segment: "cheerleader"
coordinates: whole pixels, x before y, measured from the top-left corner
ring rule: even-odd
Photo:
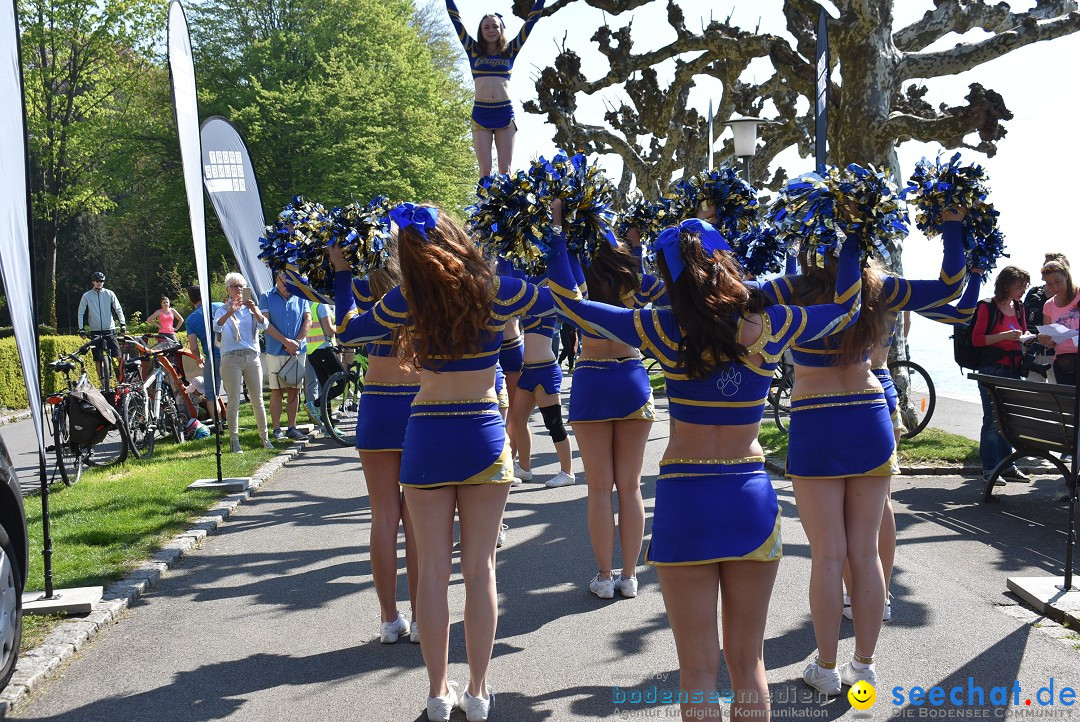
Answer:
[[[807,684],[828,695],[839,695],[842,686],[863,680],[876,686],[874,655],[885,606],[885,587],[877,543],[895,452],[892,423],[881,383],[870,371],[869,354],[876,342],[885,336],[890,316],[902,310],[922,310],[940,307],[956,297],[965,276],[962,213],[947,211],[944,215],[944,256],[939,281],[908,281],[871,268],[863,269],[862,312],[858,323],[842,335],[822,341],[801,342],[791,350],[795,365],[787,472],[791,478],[801,520],[811,547],[810,605],[818,651],[802,675]],[[804,275],[780,277],[761,287],[772,300],[787,303],[811,303],[825,298],[837,280],[835,266],[817,264],[820,258],[809,243],[799,255]],[[852,660],[837,671],[836,663],[839,629],[843,606],[842,573],[846,562],[852,574],[851,597],[856,649]],[[843,245],[859,245],[859,239],[852,235]]]
[[[411,342],[409,352],[419,369],[420,387],[412,403],[402,446],[400,480],[415,535],[419,570],[416,616],[421,623],[420,643],[429,677],[428,720],[448,720],[453,707],[462,706],[469,720],[486,720],[494,699],[486,683],[498,616],[494,553],[512,476],[510,451],[495,392],[495,368],[507,319],[527,313],[541,315],[552,310],[549,295],[518,279],[494,276],[468,236],[447,214],[434,207],[403,204],[390,211],[398,227],[398,251],[403,282],[388,292],[366,313],[357,315],[347,261],[336,245],[330,248],[340,317],[338,333],[343,342],[368,342],[390,336],[396,329],[405,328]],[[467,599],[465,626],[470,682],[459,698],[456,684],[448,681],[449,612],[447,595],[453,559],[455,508],[460,526],[460,561]]]
[[[660,361],[666,377],[671,419],[670,435],[657,482],[652,539],[645,560],[656,567],[679,658],[681,688],[692,701],[681,703],[684,720],[720,717],[717,699],[700,700],[701,691],[714,690],[722,656],[717,619],[718,596],[722,595],[723,651],[734,692],[732,716],[768,716],[768,690],[762,653],[769,601],[781,553],[780,511],[757,436],[773,372],[785,349],[794,342],[805,343],[847,327],[858,315],[860,297],[859,254],[852,246],[844,247],[832,302],[806,308],[771,305],[759,291],[745,286],[725,240],[708,224],[695,219],[664,231],[656,242],[657,262],[670,299],[671,309],[635,309],[583,300],[573,276],[561,230],[556,228],[549,265],[550,287],[560,313],[588,333],[642,349]],[[553,203],[553,223],[560,224],[561,206]]]
[[[598,571],[589,589],[600,598],[612,598],[617,588],[623,597],[636,597],[638,589],[636,571],[644,534],[645,513],[640,484],[644,450],[654,418],[653,398],[648,376],[637,347],[587,331],[583,333],[582,350],[570,396],[569,417],[583,462],[588,490],[588,527]],[[654,277],[641,275],[641,260],[620,246],[600,244],[591,265],[584,272],[590,300],[614,306],[641,308],[663,296],[663,283]],[[613,487],[618,496],[619,517],[618,526],[622,560],[620,575],[613,577],[612,569],[616,525],[612,500]]]
[[[535,0],[522,28],[512,41],[507,40],[502,16],[496,12],[484,15],[477,30],[477,40],[470,36],[461,21],[460,14],[453,0],[446,0],[447,12],[467,56],[475,87],[475,97],[472,112],[472,137],[482,178],[492,173],[492,141],[498,151],[499,173],[508,173],[511,167],[515,136],[517,131],[512,103],[509,96],[509,85],[514,63],[533,27],[541,15],[545,0]]]
[[[372,516],[370,547],[372,574],[381,612],[380,641],[385,644],[396,642],[400,636],[408,635],[412,643],[420,643],[419,627],[415,619],[415,604],[418,579],[415,542],[407,507],[399,485],[402,451],[406,425],[412,401],[419,390],[420,374],[413,365],[401,358],[401,331],[396,331],[389,338],[370,341],[366,346],[368,365],[357,412],[356,444],[367,485]],[[358,313],[371,309],[380,298],[400,282],[395,233],[387,245],[390,255],[384,267],[353,283],[353,297]],[[397,609],[397,540],[399,523],[404,527],[406,567],[410,603],[413,610],[409,621],[400,616]]]
[[[531,461],[531,434],[528,423],[533,409],[539,407],[543,422],[551,437],[557,454],[560,470],[544,484],[550,488],[568,486],[577,483],[572,468],[572,453],[570,441],[562,419],[561,395],[562,373],[554,352],[552,341],[555,331],[555,320],[553,316],[540,316],[526,315],[520,320],[524,344],[523,369],[519,377],[510,411],[510,418],[517,455],[516,476],[524,481],[532,480]],[[531,279],[542,285],[546,282],[539,279]]]
[[[873,349],[870,359],[871,371],[881,384],[893,427],[894,448],[898,454],[899,439],[905,429],[900,414],[896,386],[888,368],[888,361],[894,334],[890,333],[885,342]],[[878,538],[878,549],[883,571],[886,593],[883,621],[890,621],[892,616],[892,595],[889,591],[895,559],[896,539],[896,527],[890,489],[886,496]],[[978,300],[984,273],[983,269],[976,268],[971,271],[963,294],[954,307],[950,305],[918,312],[925,317],[940,323],[955,325],[967,323],[974,314]],[[850,596],[845,591],[843,615],[852,620]],[[850,569],[845,565],[844,575],[845,589],[851,586]],[[892,474],[899,474],[898,460],[894,454]],[[895,316],[892,329],[899,320],[899,316]]]

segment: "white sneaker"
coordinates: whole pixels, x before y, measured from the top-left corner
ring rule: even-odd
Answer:
[[[511,486],[519,486],[523,483],[522,482],[521,478],[520,478],[515,475],[512,480],[511,482]]]
[[[522,481],[531,481],[533,476],[531,470],[526,470],[519,466],[515,461],[514,468],[514,477]]]
[[[546,482],[545,486],[549,488],[555,488],[573,485],[576,483],[576,478],[574,474],[569,474],[560,470],[557,474]]]
[[[491,709],[494,705],[494,696],[490,689],[491,688],[487,688],[487,699],[472,696],[466,689],[462,696],[460,704],[461,708],[465,711],[468,722],[481,722],[487,720]]]
[[[273,443],[266,437],[262,437],[261,442],[263,448],[268,449],[275,449]]]
[[[864,681],[876,688],[877,683],[875,667],[872,663],[868,668],[860,670],[854,668],[851,662],[847,662],[841,667],[840,677],[844,685],[852,686],[860,681]]]
[[[841,693],[841,674],[835,669],[825,669],[819,666],[815,657],[803,671],[803,680],[811,687],[828,696],[835,696]]]
[[[636,576],[623,578],[620,574],[615,580],[614,584],[622,596],[626,598],[633,598],[637,596],[638,590],[638,582]]]
[[[600,598],[605,599],[610,599],[614,597],[615,583],[614,578],[600,579],[599,572],[590,583],[590,591]]]
[[[410,633],[409,634],[411,643],[418,644],[420,643],[420,635],[419,631],[418,624],[414,619],[411,623]]]
[[[890,621],[892,614],[891,606],[892,596],[890,592],[887,597],[883,615],[883,621]],[[853,619],[850,597],[846,594],[844,596],[844,601],[843,616],[849,619]]]
[[[240,454],[244,453],[239,439],[237,435],[230,435],[230,445],[231,453]]]
[[[448,722],[450,718],[453,708],[459,705],[459,698],[457,692],[457,682],[447,682],[449,693],[444,697],[428,697],[427,702],[427,716],[429,721],[434,722]]]
[[[501,548],[505,544],[507,536],[508,525],[502,523],[497,539],[496,548]]]
[[[381,623],[380,630],[380,641],[384,644],[389,644],[397,642],[400,636],[410,634],[410,623],[399,615],[395,621]]]

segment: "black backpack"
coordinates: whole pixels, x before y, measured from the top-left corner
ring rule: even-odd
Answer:
[[[84,376],[76,385],[67,398],[67,409],[71,444],[82,446],[92,446],[102,441],[110,431],[116,428],[119,423],[119,417],[100,392],[91,385]]]
[[[1044,286],[1037,286],[1030,289],[1024,299],[1023,304],[1028,328],[1034,328],[1038,325],[1043,325],[1044,306],[1047,299]]]
[[[987,347],[980,347],[972,344],[972,334],[977,317],[978,305],[984,305],[988,307],[986,333],[997,323],[1000,312],[995,303],[991,303],[985,300],[978,302],[975,313],[967,324],[956,326],[952,336],[953,344],[954,360],[960,367],[975,370],[984,365],[983,360],[986,356]]]

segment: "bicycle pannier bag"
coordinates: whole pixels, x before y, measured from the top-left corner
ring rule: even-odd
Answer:
[[[110,431],[116,428],[119,419],[115,412],[98,390],[87,382],[80,382],[72,391],[67,400],[67,410],[69,418],[70,436],[72,442],[81,445],[93,445],[102,441]]]

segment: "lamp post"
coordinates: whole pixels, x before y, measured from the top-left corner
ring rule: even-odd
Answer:
[[[756,147],[758,127],[762,125],[771,125],[775,122],[752,117],[734,117],[723,123],[731,127],[733,132],[735,154],[742,159],[743,165],[744,180],[751,184],[750,163],[751,159],[756,153]]]

